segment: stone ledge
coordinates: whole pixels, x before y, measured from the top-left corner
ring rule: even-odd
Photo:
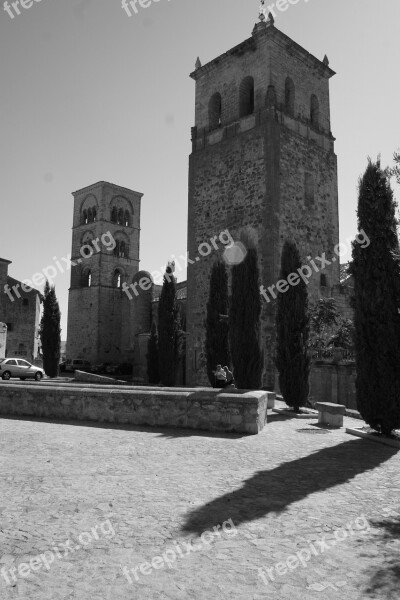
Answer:
[[[113,378],[91,373],[84,372],[76,370],[74,374],[75,381],[80,382],[93,383],[109,385],[126,385],[125,381],[113,379]]]
[[[267,411],[268,393],[263,391],[238,391],[231,393],[211,389],[178,391],[173,388],[160,390],[143,388],[132,390],[121,387],[116,388],[96,386],[85,387],[76,385],[62,386],[12,384],[0,383],[0,416],[19,416],[74,421],[90,421],[123,424],[137,426],[174,427],[212,431],[220,431],[236,433],[258,434],[262,431],[267,421]]]
[[[390,446],[396,448],[400,448],[400,441],[377,435],[372,434],[364,431],[358,428],[346,428],[346,433],[357,437],[364,438],[374,442]]]
[[[327,402],[316,402],[314,406],[317,411],[321,412],[328,413],[330,414],[345,415],[346,409],[347,408],[343,405]]]

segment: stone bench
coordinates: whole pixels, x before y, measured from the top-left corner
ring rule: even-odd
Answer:
[[[335,427],[343,427],[343,416],[345,415],[346,407],[343,405],[327,402],[317,402],[315,405],[315,409],[318,410],[318,423]]]

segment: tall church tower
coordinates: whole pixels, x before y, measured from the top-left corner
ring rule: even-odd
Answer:
[[[107,182],[99,182],[74,193],[74,210],[71,259],[72,263],[69,297],[67,344],[67,359],[83,358],[93,364],[106,362],[116,364],[132,362],[134,346],[132,322],[133,305],[121,286],[126,282],[130,285],[139,268],[140,216],[142,194]]]
[[[330,119],[329,80],[334,74],[326,57],[320,61],[275,27],[272,15],[266,20],[262,14],[250,38],[202,67],[199,59],[191,76],[196,81],[195,126],[192,130],[192,150],[189,169],[188,249],[190,258],[198,255],[197,246],[228,228],[233,238],[238,241],[244,234],[253,240],[258,251],[261,283],[266,287],[278,283],[282,245],[286,239],[297,242],[304,264],[325,252],[332,264],[311,278],[309,291],[312,296],[331,295],[332,287],[339,283],[339,263],[333,252],[338,240],[338,214],[337,165]],[[217,251],[188,266],[187,330],[187,384],[192,385],[206,384],[205,351],[205,321],[211,268],[214,261],[222,258],[222,253]],[[275,340],[275,300],[268,302],[262,298],[262,344],[265,354],[265,369],[264,386],[273,389],[275,376],[273,361]]]

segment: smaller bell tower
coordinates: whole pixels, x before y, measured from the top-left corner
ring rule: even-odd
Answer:
[[[106,362],[116,364],[128,362],[133,358],[133,343],[131,332],[131,308],[129,298],[123,291],[122,287],[125,282],[129,285],[139,270],[140,214],[142,193],[102,181],[74,192],[74,206],[71,260],[71,281],[69,295],[67,345],[67,359],[81,358],[95,364]]]

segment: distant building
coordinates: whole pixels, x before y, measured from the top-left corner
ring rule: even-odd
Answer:
[[[25,284],[23,289],[22,282],[16,280],[8,275],[8,268],[11,263],[10,260],[0,259],[0,322],[7,324],[7,331],[5,356],[20,356],[29,361],[33,361],[39,357],[40,353],[39,327],[40,323],[40,312],[42,296],[38,290],[29,288]]]

